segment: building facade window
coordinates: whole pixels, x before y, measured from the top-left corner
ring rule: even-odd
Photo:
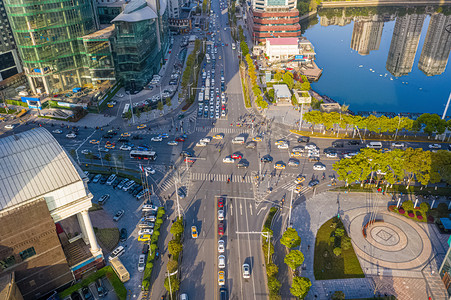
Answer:
[[[8,268],[12,266],[16,263],[14,255],[12,255],[2,260],[0,260],[0,268],[3,270]]]
[[[36,255],[36,253],[34,247],[31,247],[21,252],[20,253],[20,258],[21,256],[22,260],[24,260],[35,255]]]

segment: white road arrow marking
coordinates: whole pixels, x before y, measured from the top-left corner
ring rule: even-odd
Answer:
[[[230,204],[230,213],[232,217],[233,215],[233,206],[234,205]]]
[[[267,206],[265,206],[261,208],[260,209],[257,213],[258,216],[260,214],[262,210],[266,210]]]
[[[242,216],[242,204],[240,202],[240,213]]]

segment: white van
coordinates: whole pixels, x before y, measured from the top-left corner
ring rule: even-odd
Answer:
[[[111,174],[113,175],[110,175],[106,183],[108,185],[112,185],[112,184],[117,177],[116,174]]]
[[[119,246],[110,254],[109,258],[110,262],[113,258],[121,256],[125,251],[125,248],[123,246]]]
[[[368,148],[377,149],[381,149],[382,147],[382,143],[380,142],[371,142],[368,144],[367,145]]]
[[[245,142],[245,138],[242,136],[239,136],[235,137],[232,141],[233,144],[244,144]]]

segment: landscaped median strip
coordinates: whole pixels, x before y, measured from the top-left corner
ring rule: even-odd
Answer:
[[[155,258],[155,254],[157,247],[158,239],[160,235],[160,227],[163,222],[163,218],[165,211],[163,207],[159,207],[158,209],[156,222],[155,222],[153,234],[151,238],[150,245],[150,252],[147,258],[146,264],[143,277],[142,284],[142,290],[148,291],[150,287],[150,283],[151,275],[153,267],[153,262]]]
[[[116,274],[113,270],[111,266],[107,266],[97,271],[82,281],[74,285],[60,293],[59,294],[60,299],[63,299],[69,296],[74,292],[78,290],[83,287],[87,287],[90,283],[94,282],[98,279],[106,276],[109,281],[113,287],[116,294],[120,300],[125,300],[127,295],[127,291],[123,283],[119,279]]]
[[[269,289],[270,299],[278,299],[280,298],[279,294],[281,285],[280,281],[277,280],[278,269],[277,265],[273,264],[272,257],[274,253],[274,248],[273,244],[269,242],[269,238],[263,238],[262,243],[262,250],[264,255],[266,268],[268,289]],[[271,237],[273,236],[273,231],[270,229],[272,221],[279,208],[277,207],[272,207],[270,210],[265,222],[263,226],[262,232],[265,233]],[[269,259],[268,256],[268,247],[270,247],[269,250]]]

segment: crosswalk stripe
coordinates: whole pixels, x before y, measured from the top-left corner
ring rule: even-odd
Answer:
[[[230,177],[226,174],[221,174],[201,173],[192,173],[192,180],[199,181],[208,181],[212,180],[215,181],[226,182]],[[244,176],[244,180],[242,175],[233,175],[231,178],[231,182],[238,183],[252,183],[252,177],[250,176]]]

